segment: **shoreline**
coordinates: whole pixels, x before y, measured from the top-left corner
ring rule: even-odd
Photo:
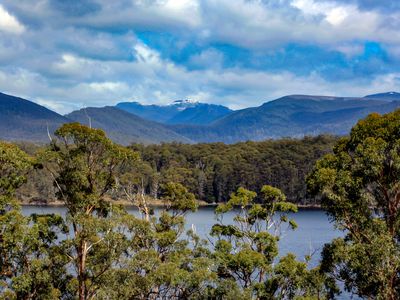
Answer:
[[[23,207],[37,206],[44,207],[65,207],[65,204],[61,201],[55,201],[53,202],[20,202],[19,205]],[[313,210],[311,209],[320,210],[322,209],[321,205],[317,204],[297,204],[298,209],[306,209]],[[210,203],[203,201],[199,201],[198,203],[198,207],[201,208],[213,207],[217,207],[219,203]],[[149,203],[149,207],[157,208],[161,208],[166,206],[166,204],[165,204],[160,201],[155,201],[151,203]],[[137,206],[131,203],[132,202],[124,201],[115,201],[116,204],[122,205],[126,207],[135,207]]]

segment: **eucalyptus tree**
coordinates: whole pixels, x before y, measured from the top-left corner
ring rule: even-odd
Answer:
[[[347,290],[361,297],[369,299],[400,299],[400,137],[400,110],[384,115],[372,114],[357,123],[351,131],[350,136],[343,138],[336,144],[333,154],[327,155],[317,163],[315,168],[308,178],[308,187],[312,193],[322,196],[322,204],[325,209],[338,228],[344,231],[345,236],[334,240],[323,249],[322,267],[331,277],[344,283]]]
[[[193,194],[180,184],[169,182],[162,187],[162,199],[165,208],[157,215],[153,215],[148,219],[131,218],[128,226],[130,234],[130,246],[123,262],[114,272],[109,282],[108,287],[102,294],[100,299],[106,299],[110,296],[115,299],[200,299],[215,278],[212,268],[213,262],[209,250],[192,229],[185,236],[185,217],[187,213],[197,209],[197,203]]]
[[[56,242],[58,233],[64,230],[63,221],[59,216],[49,215],[26,217],[22,215],[20,208],[14,197],[15,192],[26,180],[26,173],[32,166],[34,160],[13,144],[0,142],[0,299],[53,299],[59,297],[64,286],[64,264],[59,254],[59,249]]]
[[[295,229],[297,225],[291,218],[291,214],[297,212],[297,206],[287,201],[285,196],[279,189],[266,185],[261,188],[261,200],[258,204],[255,200],[257,196],[255,192],[240,188],[232,194],[228,202],[220,205],[216,208],[216,212],[218,223],[212,227],[211,235],[216,238],[214,257],[216,262],[216,271],[218,278],[218,285],[210,291],[213,296],[222,299],[233,299],[237,298],[246,299],[322,299],[327,297],[324,286],[324,278],[320,274],[318,268],[310,270],[307,265],[307,259],[303,262],[297,261],[293,254],[289,254],[283,257],[279,257],[278,242],[285,224],[290,229]],[[234,214],[233,220],[229,222],[224,221],[227,213]]]
[[[137,159],[137,155],[126,148],[117,145],[107,138],[102,130],[90,128],[77,123],[70,123],[62,126],[54,133],[57,139],[53,141],[43,158],[58,190],[57,197],[64,203],[67,208],[66,222],[70,229],[63,241],[63,248],[64,254],[69,260],[68,268],[72,277],[68,284],[69,293],[75,293],[79,299],[94,299],[114,267],[128,247],[124,223],[127,214],[123,209],[109,201],[108,194],[115,186],[117,170],[124,164]]]

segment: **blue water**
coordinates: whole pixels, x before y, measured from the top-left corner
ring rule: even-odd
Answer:
[[[320,258],[319,254],[324,244],[329,242],[334,238],[340,236],[342,233],[334,229],[333,224],[329,222],[328,218],[322,210],[314,210],[304,209],[290,216],[296,221],[298,228],[295,230],[288,229],[284,225],[281,239],[279,245],[281,254],[285,254],[289,252],[295,253],[300,260],[306,255],[313,254],[311,264],[316,264]],[[187,228],[192,228],[192,223],[196,230],[197,234],[203,238],[209,238],[209,233],[212,225],[216,223],[214,212],[214,208],[210,207],[203,207],[194,213],[188,213],[186,218]],[[24,206],[22,210],[25,215],[36,213],[44,213],[42,214],[55,213],[65,215],[66,211],[65,207],[28,206],[27,206]],[[228,213],[224,218],[224,222],[231,223],[234,213]],[[137,210],[129,207],[128,211],[133,214],[138,215]],[[155,212],[156,214],[162,209],[156,208]]]
[[[290,215],[296,222],[299,227],[295,230],[291,230],[284,227],[279,244],[280,252],[280,256],[289,252],[293,253],[297,256],[299,260],[303,260],[306,255],[312,254],[310,266],[314,266],[318,264],[320,257],[320,253],[325,243],[329,242],[333,239],[342,235],[343,233],[335,229],[333,225],[329,220],[326,214],[321,210],[301,209],[298,213]],[[195,228],[197,234],[203,238],[210,239],[209,233],[212,225],[216,223],[214,212],[214,208],[210,207],[203,207],[194,213],[188,213],[186,217],[187,229]],[[65,216],[66,208],[62,207],[30,206],[25,206],[21,209],[26,216],[34,213],[44,214],[57,213]],[[231,223],[235,213],[231,212],[224,216],[224,222]],[[134,215],[138,215],[138,211],[132,207],[127,210]],[[343,294],[337,299],[350,299],[350,295]],[[162,209],[156,208],[154,213],[158,214]]]

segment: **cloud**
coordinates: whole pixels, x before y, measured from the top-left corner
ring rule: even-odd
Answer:
[[[277,1],[255,0],[123,0],[119,1],[97,0],[68,1],[54,0],[3,0],[0,9],[0,90],[32,99],[62,113],[86,106],[99,106],[110,105],[123,100],[135,100],[147,103],[168,103],[176,99],[188,98],[226,105],[235,108],[254,106],[283,95],[296,93],[358,96],[378,91],[399,90],[400,46],[400,9],[387,10],[372,0],[283,0]]]
[[[7,32],[7,33],[20,34],[24,32],[25,31],[25,27],[12,15],[1,5],[0,6],[0,31]]]
[[[391,73],[374,77],[372,81],[358,79],[337,81],[333,82],[326,80],[316,73],[312,73],[306,76],[299,76],[287,71],[273,72],[242,68],[208,69],[190,69],[177,65],[166,59],[162,59],[158,52],[139,42],[133,46],[137,54],[137,59],[130,62],[121,62],[87,59],[64,54],[58,67],[63,74],[75,78],[79,76],[75,73],[84,70],[81,80],[76,80],[66,88],[63,82],[58,79],[49,79],[39,74],[20,69],[8,72],[0,72],[0,89],[9,93],[27,97],[58,111],[64,113],[86,106],[98,106],[111,105],[123,100],[138,100],[145,103],[168,103],[175,99],[189,98],[195,100],[227,105],[235,109],[259,105],[264,102],[289,94],[314,94],[358,96],[378,91],[395,90],[399,87],[400,79],[400,73]],[[107,75],[99,76],[102,71]],[[109,78],[102,81],[98,78]]]

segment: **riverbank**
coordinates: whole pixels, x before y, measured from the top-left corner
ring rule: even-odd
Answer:
[[[19,203],[22,206],[38,206],[59,207],[63,207],[65,206],[64,202],[60,201],[53,201],[49,202],[41,201],[31,201],[29,202],[23,201]],[[151,207],[166,207],[166,203],[161,200],[157,199],[152,200],[147,203]],[[317,204],[297,204],[298,208],[301,209],[321,209],[321,205]],[[132,202],[124,200],[116,200],[118,201],[113,201],[113,203],[124,206],[129,207],[135,206]],[[201,207],[214,207],[218,206],[218,203],[209,203],[205,201],[198,201],[198,206]]]

